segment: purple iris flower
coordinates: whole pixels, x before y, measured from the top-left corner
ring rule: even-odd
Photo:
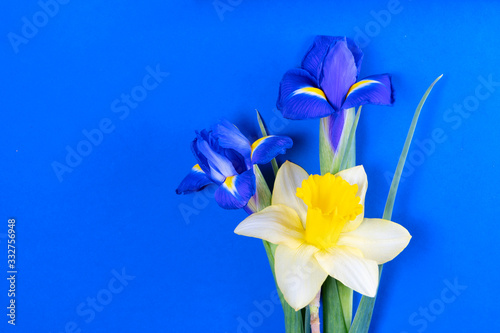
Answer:
[[[328,124],[332,149],[336,150],[341,135],[345,120],[345,114],[344,110],[366,104],[392,105],[394,100],[390,74],[383,74],[370,76],[358,81],[358,77],[363,56],[362,52],[353,40],[345,37],[317,36],[312,46],[306,54],[302,62],[301,68],[292,69],[285,73],[281,82],[277,106],[285,118],[292,119],[305,119],[329,117]]]
[[[215,199],[222,208],[229,209],[237,209],[245,207],[250,199],[256,192],[256,182],[253,165],[268,163],[279,154],[285,153],[286,149],[291,148],[294,142],[288,137],[271,135],[259,139],[252,144],[248,140],[239,130],[236,126],[225,120],[212,127],[210,131],[204,130],[196,133],[197,137],[192,144],[192,150],[198,162],[184,179],[176,190],[176,194],[185,194],[198,191],[211,184],[216,184],[218,188],[215,193]]]

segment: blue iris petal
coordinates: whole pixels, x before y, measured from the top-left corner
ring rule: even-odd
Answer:
[[[317,83],[322,69],[324,59],[331,45],[342,39],[342,37],[322,36],[316,36],[313,44],[307,52],[302,61],[302,67],[310,73],[316,80]]]
[[[363,53],[361,50],[353,40],[349,38],[337,36],[316,36],[313,44],[306,54],[302,62],[302,67],[306,70],[318,80],[320,76],[323,65],[323,61],[329,50],[332,47],[339,41],[345,41],[354,58],[357,70],[357,76],[359,73],[363,57]]]
[[[297,119],[320,118],[330,114],[335,111],[330,105],[323,91],[316,86],[314,78],[306,71],[302,69],[292,69],[285,74],[280,84],[279,97],[278,96],[277,108],[280,109],[284,117],[290,119]]]
[[[390,74],[381,74],[367,77],[354,84],[350,89],[346,97],[343,107],[346,109],[366,104],[387,105],[392,105],[394,102],[394,98]]]
[[[359,75],[364,54],[357,44],[352,39],[348,38],[346,38],[347,45],[352,54],[354,58],[357,70],[357,76]]]
[[[329,50],[324,60],[322,73],[320,79],[320,87],[326,95],[330,103],[336,111],[340,111],[346,95],[352,85],[356,82],[357,76],[357,70],[355,60],[345,41],[339,41]]]
[[[291,148],[293,144],[292,140],[288,137],[282,136],[276,136],[272,135],[272,136],[263,137],[255,142],[252,146],[252,162],[255,164],[263,164],[268,163],[279,154],[284,154],[287,149]]]
[[[232,177],[228,177],[223,184],[219,187],[215,193],[215,199],[220,206],[225,209],[237,209],[245,207],[250,199],[255,193],[255,176],[252,168],[243,173]]]
[[[197,136],[197,137],[191,144],[191,149],[200,167],[206,174],[210,175],[210,166],[209,166],[207,158],[199,151],[197,142],[199,139],[201,135],[201,133],[196,132]]]
[[[236,150],[230,149],[225,149],[225,155],[231,162],[234,168],[238,174],[242,173],[247,170],[249,169],[248,163],[246,159],[238,152]],[[250,160],[249,157],[248,160]]]
[[[208,185],[213,183],[211,179],[204,173],[198,165],[197,165],[192,168],[190,172],[182,181],[176,190],[176,194],[186,194],[199,191]]]
[[[204,140],[199,136],[196,144],[199,152],[205,156],[210,167],[210,174],[211,178],[220,182],[224,180],[224,178],[237,174],[231,162],[224,156],[218,153],[210,146],[208,142]]]
[[[239,153],[244,158],[248,168],[251,166],[250,161],[250,156],[251,150],[250,143],[247,138],[243,135],[235,125],[226,120],[222,120],[221,122],[213,126],[212,130],[213,132],[213,137],[217,139],[218,144],[222,147],[228,149],[232,149]]]

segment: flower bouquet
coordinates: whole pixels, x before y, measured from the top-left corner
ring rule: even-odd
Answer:
[[[400,177],[421,109],[433,86],[440,77],[428,88],[416,110],[391,186],[383,218],[367,218],[363,212],[368,182],[364,167],[356,164],[355,135],[363,104],[391,105],[395,102],[390,74],[374,75],[358,80],[364,52],[350,39],[345,37],[317,36],[299,67],[285,73],[280,84],[277,107],[285,118],[297,120],[316,118],[320,119],[319,133],[320,147],[319,156],[321,175],[311,175],[298,165],[288,161],[278,167],[275,157],[291,148],[293,143],[291,137],[271,135],[258,111],[257,116],[262,137],[252,143],[229,121],[224,120],[207,130],[198,131],[191,147],[197,162],[176,190],[179,195],[199,191],[211,184],[216,185],[215,200],[224,209],[243,209],[250,215],[236,227],[235,234],[262,239],[284,311],[286,332],[313,333],[324,332],[368,332],[383,264],[395,258],[409,243],[411,235],[404,227],[390,220]],[[258,166],[272,162],[275,178],[272,192]],[[363,295],[356,311],[353,315],[353,291]]]

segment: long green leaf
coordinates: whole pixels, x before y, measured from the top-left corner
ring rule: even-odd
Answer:
[[[443,75],[441,75],[429,86],[419,103],[414,114],[410,128],[408,132],[404,146],[398,162],[397,168],[392,181],[385,208],[383,218],[390,220],[392,216],[393,209],[398,187],[405,162],[421,110],[428,96],[435,85]],[[376,296],[374,298],[363,296],[361,300],[349,333],[367,333],[369,329],[370,324],[376,299]],[[381,276],[383,265],[379,265],[379,278]]]
[[[309,306],[306,306],[305,309],[304,326],[304,333],[311,333],[310,316],[310,310]]]
[[[327,333],[344,333],[348,332],[345,323],[344,315],[342,309],[340,296],[338,288],[337,280],[331,277],[328,277],[322,287],[323,312],[324,332]]]
[[[351,324],[352,320],[353,300],[353,290],[343,284],[337,280],[337,287],[342,308],[342,311],[346,328],[347,331],[349,331]]]
[[[400,156],[396,170],[391,185],[385,208],[383,218],[386,219],[390,219],[392,215],[395,199],[401,176],[408,153],[421,110],[428,96],[436,83],[440,80],[443,75],[440,75],[429,87],[426,91],[419,103],[415,112],[405,143],[403,150]]]

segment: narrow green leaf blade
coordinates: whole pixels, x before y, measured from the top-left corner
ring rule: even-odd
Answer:
[[[391,185],[383,216],[384,219],[390,219],[392,215],[395,199],[401,176],[408,153],[421,110],[428,96],[436,83],[440,80],[443,75],[440,75],[429,87],[426,91],[419,103],[416,110],[404,145],[403,150],[400,156],[396,170]]]
[[[405,162],[418,120],[422,108],[428,96],[436,83],[440,80],[443,75],[440,75],[429,87],[424,94],[417,107],[401,154],[398,163],[391,185],[384,211],[383,218],[390,220],[392,216],[393,209],[398,187]],[[376,299],[376,297],[372,298],[363,296],[361,300],[351,328],[350,333],[367,333],[369,329],[370,324]],[[379,265],[379,280],[382,272],[383,265]]]
[[[353,290],[343,284],[337,280],[337,287],[342,308],[342,311],[346,328],[347,332],[350,329],[352,320],[353,295]]]
[[[311,333],[310,316],[310,309],[308,305],[305,309],[304,327],[304,333]]]
[[[342,309],[340,296],[338,288],[337,281],[331,277],[328,277],[323,285],[322,290],[323,311],[323,315],[324,333],[347,333],[348,331],[345,324],[344,314]]]

